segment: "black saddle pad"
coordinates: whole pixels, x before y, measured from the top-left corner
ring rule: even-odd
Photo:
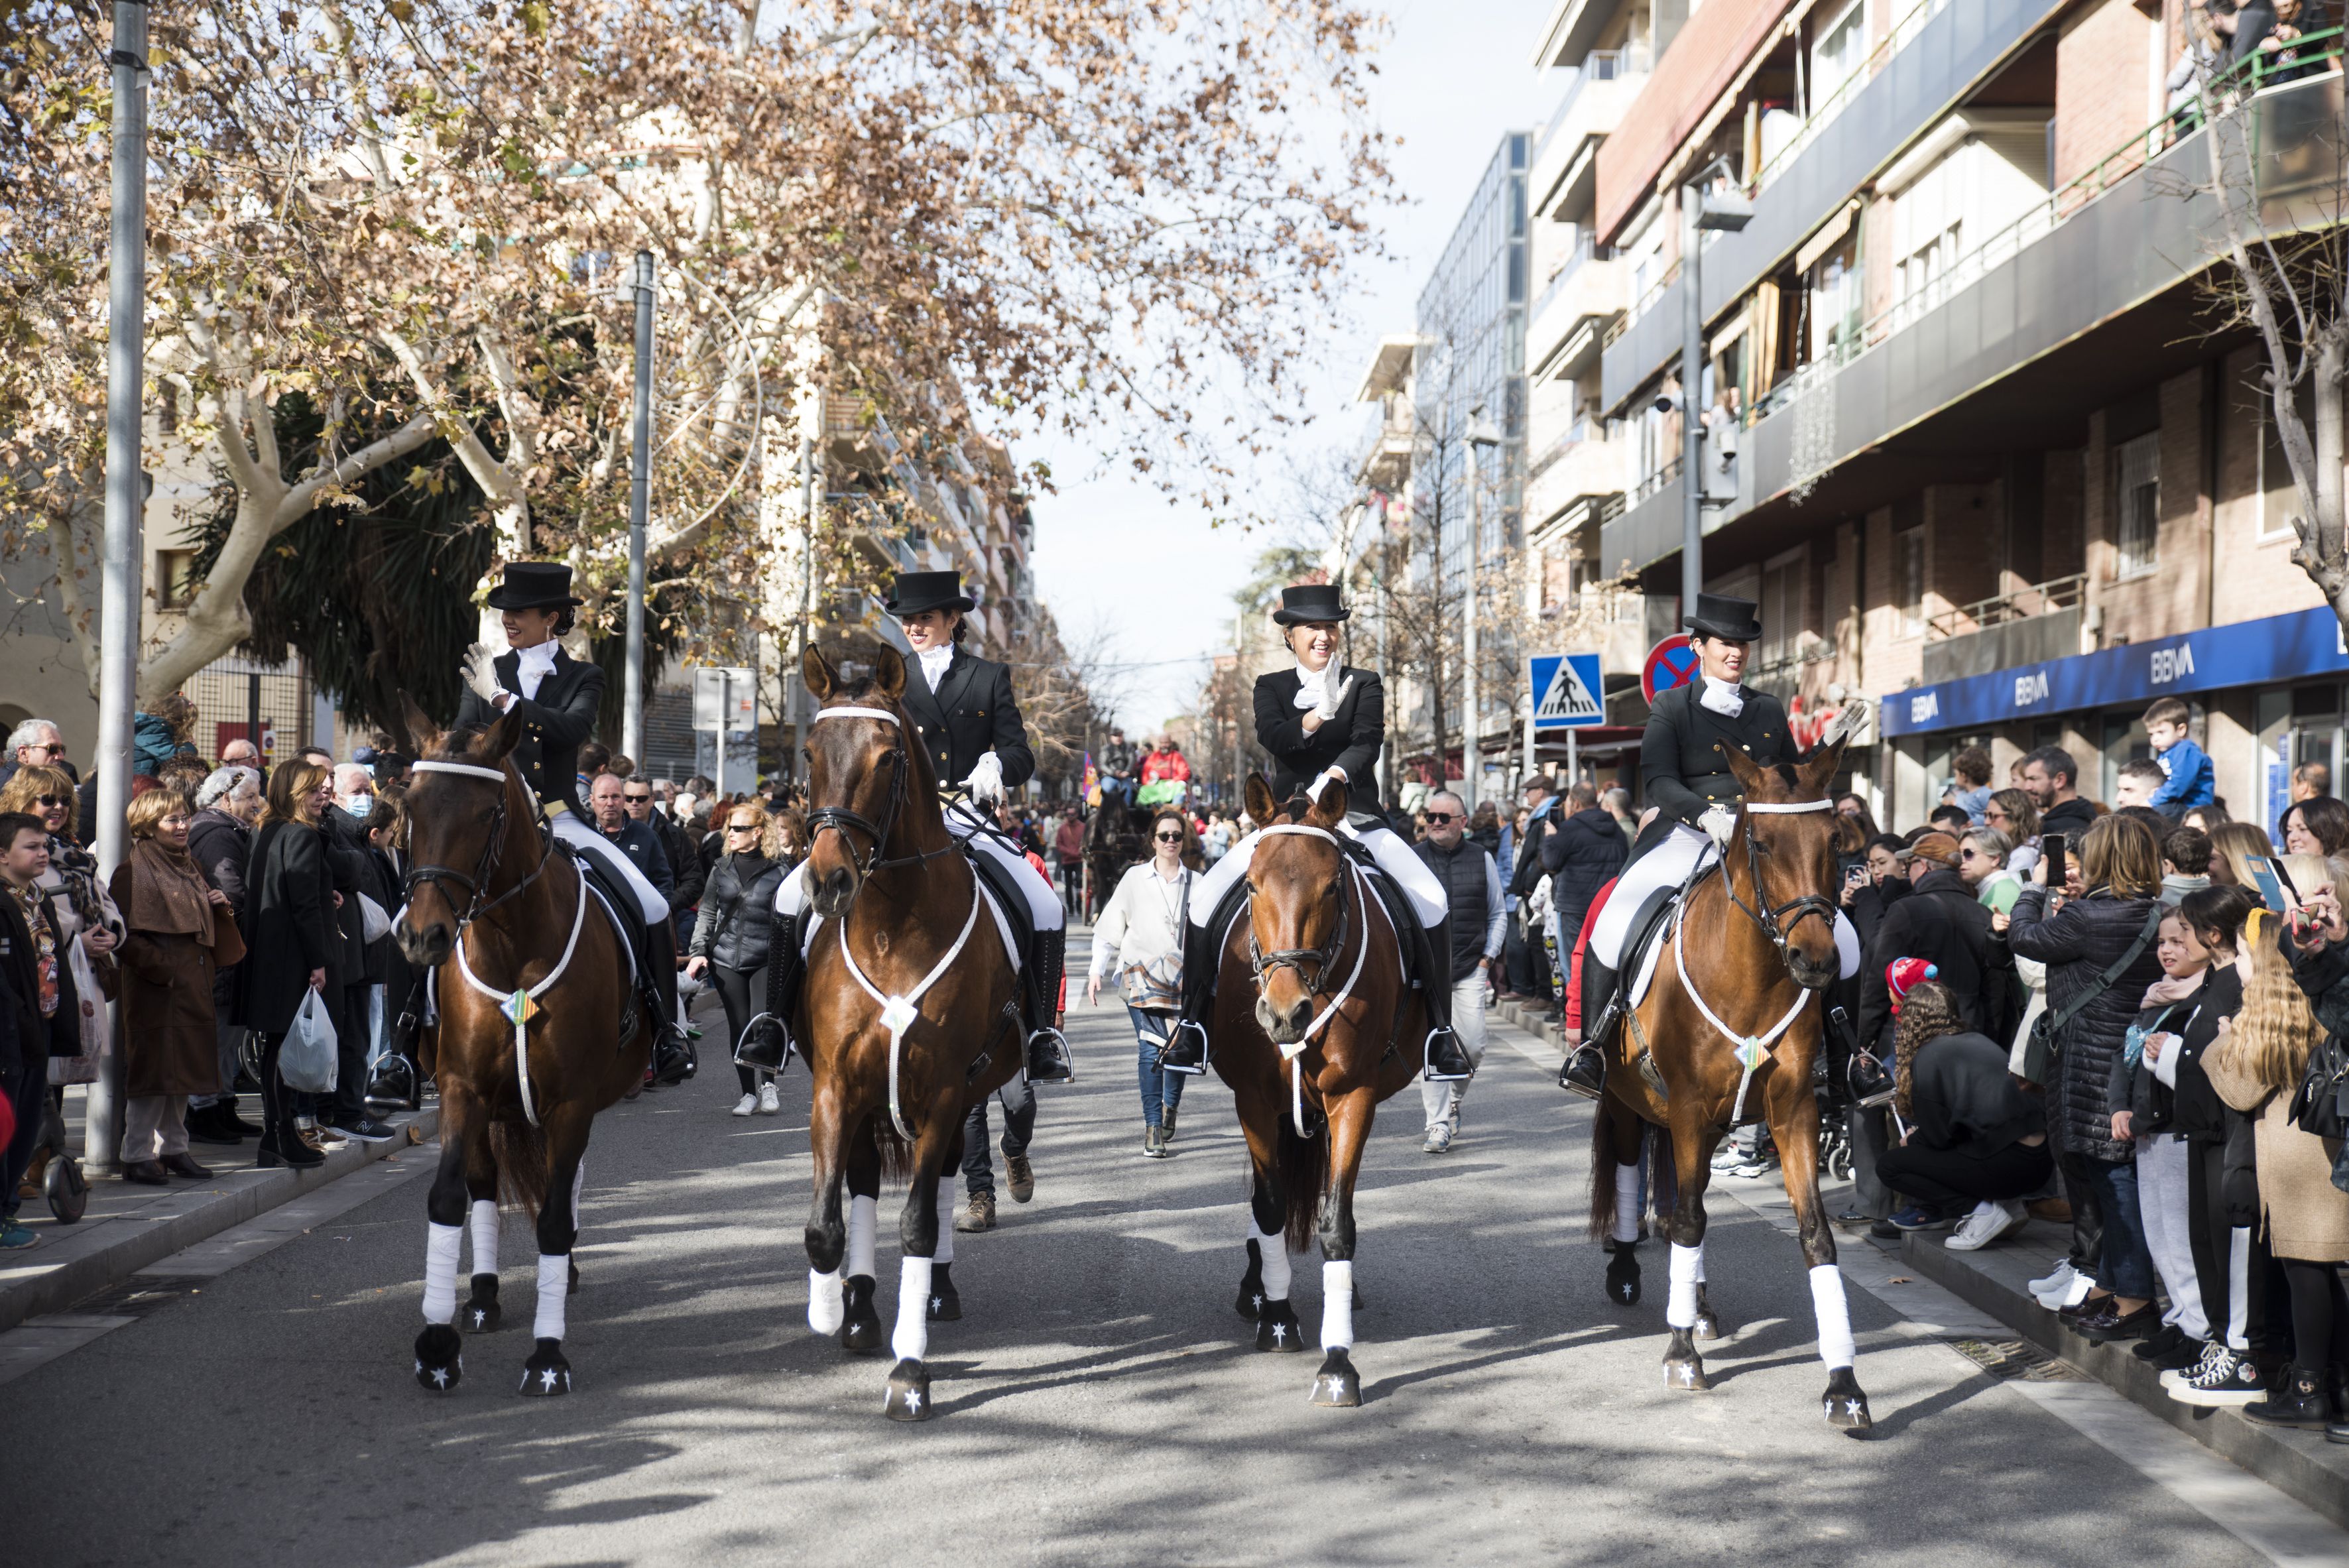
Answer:
[[[1024,956],[1030,949],[1034,934],[1033,921],[1027,895],[1017,884],[1009,869],[988,856],[971,850],[966,842],[964,855],[1009,921],[1013,934],[1015,960],[1024,965]]]
[[[586,879],[601,892],[607,912],[617,918],[621,932],[634,957],[638,976],[652,973],[650,934],[636,893],[627,884],[614,875],[593,856],[582,854],[557,839],[554,842],[566,853]]]
[[[1620,984],[1634,980],[1640,970],[1645,954],[1669,927],[1671,917],[1678,904],[1679,888],[1669,886],[1653,890],[1634,915],[1616,975]]]

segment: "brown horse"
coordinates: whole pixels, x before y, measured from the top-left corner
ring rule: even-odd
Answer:
[[[925,748],[906,744],[912,724],[902,705],[906,666],[897,652],[884,648],[871,679],[848,682],[812,646],[802,659],[802,677],[819,707],[807,742],[810,852],[802,871],[812,923],[801,1016],[792,1022],[813,1077],[811,1114],[813,1202],[804,1238],[811,1263],[809,1325],[854,1352],[880,1346],[874,1257],[879,1182],[885,1170],[909,1174],[911,1189],[901,1219],[901,1280],[885,1414],[916,1421],[933,1414],[925,1357],[928,1318],[959,1318],[959,1299],[951,1282],[953,1190],[940,1177],[960,1164],[965,1114],[1024,1068],[1017,971],[968,862],[949,836]],[[843,1221],[843,1176],[850,1194]]]
[[[1302,1351],[1302,1332],[1289,1299],[1290,1260],[1318,1229],[1323,1257],[1322,1363],[1311,1391],[1314,1405],[1351,1408],[1361,1403],[1361,1379],[1351,1362],[1355,1239],[1352,1197],[1377,1105],[1404,1088],[1420,1072],[1426,1012],[1410,987],[1393,923],[1361,867],[1340,845],[1348,797],[1344,783],[1333,779],[1310,807],[1282,812],[1262,778],[1251,775],[1245,789],[1248,815],[1264,824],[1247,868],[1248,913],[1218,938],[1218,989],[1211,1018],[1211,1064],[1231,1090],[1254,1168],[1247,1258],[1237,1309],[1256,1323],[1259,1351]]]
[[[628,944],[569,857],[552,852],[533,795],[506,759],[523,732],[522,717],[512,712],[486,728],[443,737],[410,707],[410,728],[421,760],[405,802],[409,835],[406,904],[393,929],[403,954],[419,968],[434,969],[439,1019],[421,1040],[421,1067],[439,1082],[441,1159],[430,1190],[423,1328],[414,1346],[414,1376],[429,1391],[451,1390],[463,1375],[455,1291],[460,1241],[470,1226],[473,1262],[464,1326],[487,1333],[501,1326],[497,1264],[500,1194],[534,1213],[539,1262],[533,1351],[525,1364],[520,1391],[535,1396],[568,1394],[573,1376],[562,1351],[568,1294],[576,1289],[575,1247],[582,1162],[593,1118],[645,1078],[654,1022],[636,1003]]]
[[[1839,740],[1793,767],[1792,781],[1732,750],[1724,752],[1744,794],[1720,868],[1700,877],[1656,958],[1653,983],[1617,1031],[1593,1139],[1592,1232],[1613,1250],[1607,1273],[1609,1298],[1625,1305],[1639,1300],[1638,1206],[1643,1124],[1661,1129],[1676,1191],[1666,1225],[1671,1243],[1670,1340],[1663,1357],[1668,1387],[1698,1391],[1710,1387],[1695,1342],[1719,1336],[1719,1324],[1704,1294],[1704,1192],[1715,1148],[1734,1121],[1762,1119],[1774,1135],[1809,1274],[1822,1357],[1830,1372],[1822,1407],[1829,1425],[1861,1432],[1871,1425],[1866,1398],[1853,1374],[1853,1343],[1835,1242],[1817,1188],[1818,1117],[1812,1078],[1822,1031],[1823,990],[1837,977],[1832,811],[1826,793],[1844,750]]]

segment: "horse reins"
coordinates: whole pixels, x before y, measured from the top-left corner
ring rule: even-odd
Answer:
[[[892,778],[890,798],[884,820],[878,823],[846,807],[821,807],[808,810],[804,816],[811,850],[815,838],[827,830],[848,837],[852,829],[872,840],[871,851],[860,860],[852,839],[849,853],[858,871],[861,889],[863,879],[878,871],[920,864],[947,853],[955,847],[952,840],[940,849],[885,860],[883,855],[906,797],[906,773],[911,760],[903,738],[903,720],[890,709],[862,706],[844,706],[817,710],[813,720],[842,717],[884,721],[892,727],[896,738],[883,758],[891,765]]]
[[[505,785],[512,776],[503,768],[440,760],[419,760],[411,765],[412,772],[440,772],[493,780],[502,786],[494,805],[482,853],[471,876],[442,864],[413,865],[402,879],[403,899],[411,899],[417,887],[453,881],[464,888],[470,898],[459,919],[457,935],[460,939],[472,922],[524,891],[544,872],[548,858],[543,842],[540,861],[512,887],[485,903],[481,901],[489,882],[493,879],[501,857],[507,816]],[[448,899],[453,911],[455,900]]]
[[[1276,1045],[1291,1071],[1293,1124],[1302,1132],[1301,1057],[1313,1037],[1349,1001],[1363,970],[1370,946],[1369,892],[1361,868],[1347,854],[1332,831],[1308,824],[1277,823],[1259,830],[1259,836],[1288,835],[1319,838],[1337,847],[1340,860],[1350,874],[1340,891],[1340,922],[1332,940],[1321,948],[1277,950],[1266,954],[1257,948],[1251,921],[1248,950],[1260,996],[1265,975],[1273,969],[1286,967],[1294,970],[1310,995],[1326,992],[1329,969],[1342,953],[1350,927],[1344,887],[1350,885],[1364,907],[1361,935],[1350,973],[1327,1006],[1314,1016],[1294,1043]],[[1306,980],[1304,964],[1316,965],[1311,982]]]

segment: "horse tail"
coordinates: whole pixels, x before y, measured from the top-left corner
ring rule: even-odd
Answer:
[[[500,1202],[504,1208],[523,1210],[534,1219],[542,1209],[547,1194],[548,1167],[548,1141],[543,1127],[494,1119],[488,1128],[491,1150],[497,1168]]]
[[[1330,1178],[1328,1129],[1325,1122],[1320,1137],[1304,1138],[1286,1116],[1278,1117],[1275,1167],[1287,1210],[1285,1230],[1289,1252],[1303,1252],[1314,1237]]]
[[[1588,1239],[1603,1243],[1612,1238],[1618,1202],[1613,1130],[1609,1113],[1603,1098],[1592,1120],[1590,1150],[1590,1207]]]
[[[880,1181],[886,1186],[911,1180],[915,1163],[912,1145],[896,1132],[884,1110],[870,1117],[867,1124],[878,1159]]]

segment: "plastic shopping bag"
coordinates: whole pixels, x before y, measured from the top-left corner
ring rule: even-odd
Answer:
[[[324,1094],[334,1092],[337,1083],[337,1035],[319,991],[307,990],[282,1045],[279,1064],[280,1076],[286,1088],[305,1093]]]

